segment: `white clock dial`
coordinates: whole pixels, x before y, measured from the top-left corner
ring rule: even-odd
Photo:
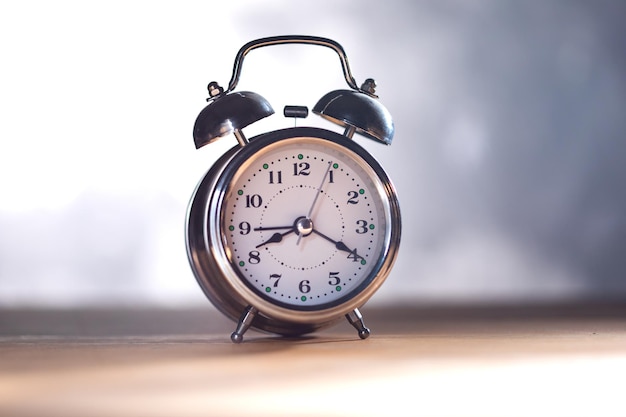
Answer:
[[[385,258],[390,234],[391,214],[383,182],[367,162],[354,151],[333,142],[313,137],[297,137],[274,142],[257,152],[236,170],[227,190],[222,204],[220,225],[224,244],[229,261],[241,279],[260,297],[288,308],[303,310],[314,310],[338,304],[362,290],[375,276]]]

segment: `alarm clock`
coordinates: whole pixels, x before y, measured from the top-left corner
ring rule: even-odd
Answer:
[[[299,336],[319,330],[345,317],[363,340],[371,334],[359,310],[388,277],[397,256],[401,233],[401,218],[396,190],[380,163],[352,138],[356,134],[383,144],[391,144],[395,129],[390,114],[377,99],[374,80],[368,79],[359,87],[353,78],[343,46],[330,39],[308,36],[279,36],[254,40],[243,46],[236,56],[232,77],[226,90],[214,81],[209,84],[209,102],[196,119],[193,131],[194,145],[199,148],[232,134],[238,142],[218,159],[199,182],[189,204],[186,221],[186,248],[192,271],[203,292],[216,308],[237,324],[230,340],[239,344],[249,328],[286,336]],[[236,90],[245,56],[254,49],[281,44],[319,45],[334,50],[339,57],[345,80],[350,88],[333,91],[325,95],[314,105],[312,112],[344,128],[344,133],[313,127],[290,127],[247,138],[241,129],[274,113],[270,104],[259,94]],[[286,106],[283,113],[288,117],[306,118],[309,113],[306,106]]]

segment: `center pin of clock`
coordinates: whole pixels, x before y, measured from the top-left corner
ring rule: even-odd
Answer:
[[[313,223],[311,219],[304,217],[299,217],[295,222],[295,228],[298,234],[302,236],[307,236],[313,232]]]

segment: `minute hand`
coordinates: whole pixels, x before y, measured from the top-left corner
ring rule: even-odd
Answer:
[[[364,258],[356,253],[356,250],[351,250],[346,244],[341,241],[336,241],[315,229],[314,228],[312,232],[316,234],[335,245],[336,249],[347,252],[355,256],[354,261],[355,259],[355,261],[359,259],[364,259]]]

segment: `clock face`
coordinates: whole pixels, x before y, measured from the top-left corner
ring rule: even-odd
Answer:
[[[367,155],[352,146],[348,148],[330,140],[307,136],[277,140],[259,149],[236,168],[225,192],[220,211],[220,225],[223,245],[230,264],[244,284],[261,298],[286,308],[300,310],[317,310],[334,306],[354,297],[375,278],[388,253],[392,222],[387,183],[366,160]]]

